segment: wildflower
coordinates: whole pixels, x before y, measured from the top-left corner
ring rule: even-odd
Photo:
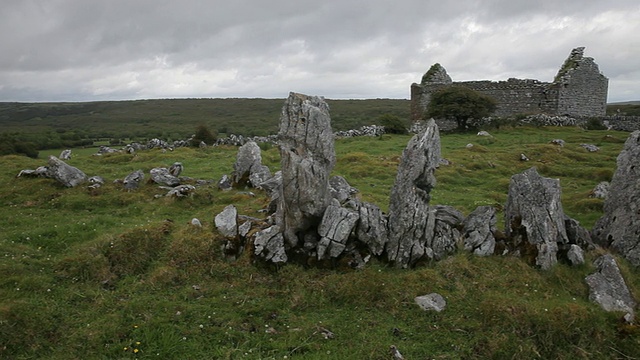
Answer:
[[[135,345],[139,345],[142,344],[138,341],[139,342],[135,342]]]
[[[139,351],[140,350],[136,348],[132,351],[135,353],[138,353]]]
[[[128,347],[124,347],[123,350],[126,351],[128,350]]]
[[[135,325],[133,326],[135,330],[136,329],[138,328],[138,325]]]

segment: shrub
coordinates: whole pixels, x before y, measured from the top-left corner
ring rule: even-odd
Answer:
[[[378,117],[378,121],[385,129],[385,133],[398,134],[407,134],[408,132],[406,125],[401,118],[395,115],[389,114],[385,114]]]

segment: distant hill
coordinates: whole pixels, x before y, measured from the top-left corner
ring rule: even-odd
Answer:
[[[606,104],[609,106],[610,105],[614,106],[621,105],[640,105],[640,100],[636,100],[638,101],[632,101],[618,102],[610,103]]]

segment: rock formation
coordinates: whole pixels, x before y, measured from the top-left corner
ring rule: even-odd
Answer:
[[[640,188],[638,184],[640,184],[640,131],[635,131],[630,135],[617,159],[617,167],[610,184],[608,194],[604,203],[604,216],[597,221],[592,231],[592,236],[595,242],[602,246],[610,247],[619,253],[635,266],[640,266]]]
[[[232,174],[232,183],[243,185],[247,183],[252,172],[252,168],[262,166],[262,162],[261,151],[258,145],[253,141],[248,141],[238,149],[238,153],[236,159],[236,161],[233,166],[234,170]]]
[[[463,232],[464,246],[465,250],[470,251],[479,256],[484,256],[493,255],[496,242],[494,235],[496,228],[496,209],[490,206],[480,206],[473,211],[464,221],[463,226]]]
[[[321,222],[318,228],[318,234],[321,236],[317,246],[317,254],[318,260],[324,259],[326,254],[333,258],[337,258],[345,250],[348,239],[356,224],[359,219],[359,215],[357,211],[347,209],[342,207],[337,199],[333,199],[325,211]]]
[[[132,190],[138,188],[141,182],[142,182],[144,178],[144,174],[142,170],[137,170],[133,172],[126,176],[123,182],[124,187],[128,190]]]
[[[555,179],[545,178],[539,175],[535,168],[530,168],[522,173],[512,176],[509,188],[508,197],[505,209],[505,218],[506,234],[511,240],[516,248],[522,249],[524,253],[529,253],[530,248],[534,247],[535,263],[543,269],[549,269],[557,263],[558,244],[564,244],[568,243],[564,220],[564,214],[560,199],[560,189],[559,180]]]
[[[586,277],[585,280],[589,287],[589,299],[599,304],[605,311],[621,311],[631,315],[629,318],[633,319],[635,312],[636,302],[633,298],[621,274],[617,264],[613,256],[607,254],[598,258],[594,263],[597,268],[597,272]]]
[[[414,263],[427,253],[427,249],[431,247],[434,236],[435,220],[435,213],[429,205],[430,197],[429,193],[436,183],[434,172],[438,165],[440,157],[440,140],[437,126],[434,121],[430,120],[422,132],[413,137],[403,152],[394,185],[391,191],[389,211],[389,241],[386,247],[388,259],[400,267],[406,267]]]
[[[152,180],[156,183],[161,185],[173,187],[181,184],[180,179],[176,176],[172,175],[168,168],[162,167],[159,168],[154,168],[150,170],[150,175]]]
[[[66,187],[74,187],[86,181],[87,177],[82,171],[75,167],[69,165],[54,156],[49,156],[47,171],[48,176],[56,180]]]

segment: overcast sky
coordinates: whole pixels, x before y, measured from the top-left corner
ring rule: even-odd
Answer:
[[[323,0],[3,0],[0,9],[0,101],[79,101],[165,98],[242,97],[285,98],[291,90],[332,99],[394,98],[409,99],[411,83],[418,82],[431,65],[437,62],[444,66],[454,81],[475,80],[505,80],[512,77],[551,81],[573,47],[585,46],[585,56],[594,58],[602,73],[609,78],[609,102],[640,100],[640,0],[624,0]]]

